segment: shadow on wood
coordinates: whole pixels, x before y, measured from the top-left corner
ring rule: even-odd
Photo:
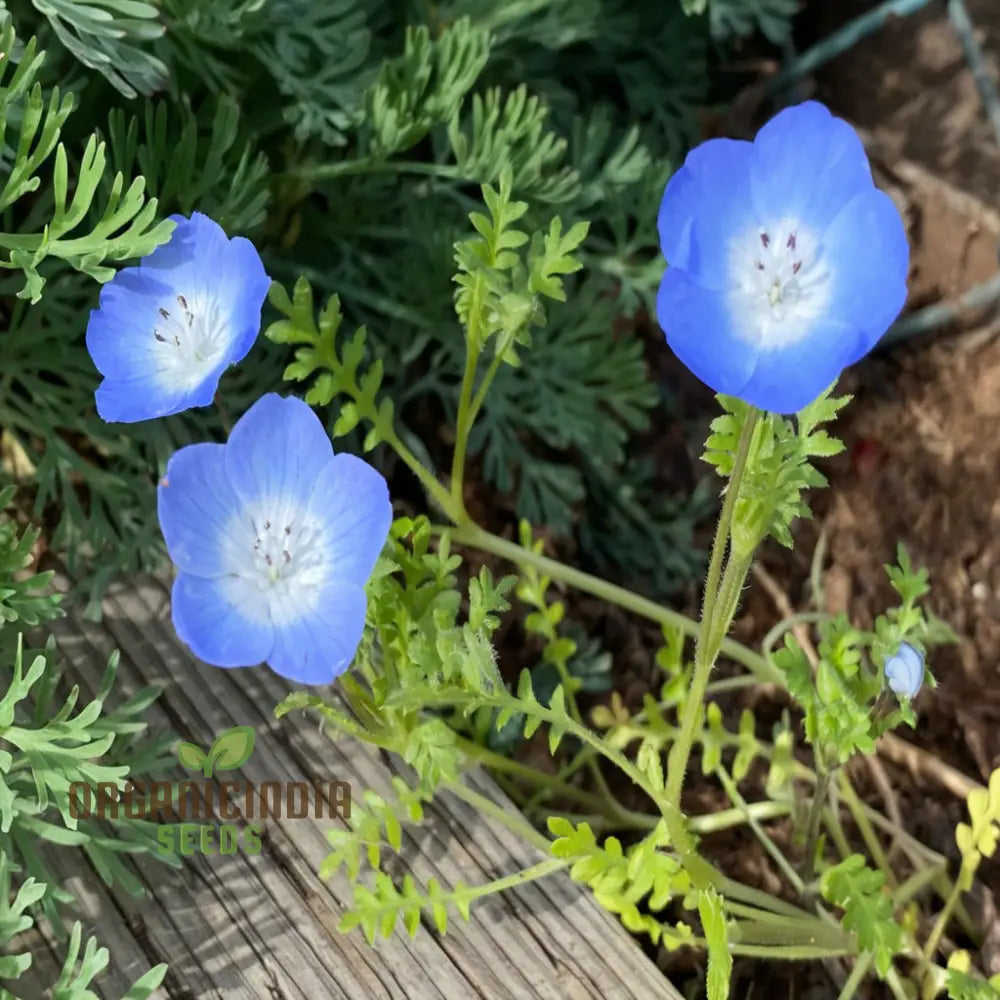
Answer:
[[[315,873],[330,849],[324,831],[340,820],[309,818],[266,819],[260,854],[191,857],[179,871],[146,856],[136,864],[150,897],[139,901],[105,888],[82,853],[61,852],[59,874],[80,900],[85,929],[111,950],[111,967],[99,985],[106,1000],[118,1000],[135,978],[155,963],[167,962],[171,970],[157,997],[172,1000],[529,1000],[680,1000],[680,996],[619,924],[563,872],[474,906],[469,924],[455,914],[444,937],[427,922],[412,941],[402,931],[371,949],[359,930],[344,936],[335,929],[351,893],[343,875],[323,883]],[[177,641],[169,621],[169,591],[162,581],[147,577],[108,593],[102,625],[85,622],[74,610],[54,627],[68,679],[93,694],[111,650],[121,649],[120,698],[150,683],[166,688],[149,716],[151,724],[204,747],[231,725],[251,725],[256,733],[255,751],[240,771],[225,774],[258,785],[265,781],[350,781],[355,797],[368,787],[386,793],[392,779],[379,755],[351,740],[331,741],[308,715],[275,721],[271,710],[290,689],[266,668],[231,670],[210,668],[195,661]],[[404,833],[402,862],[421,884],[436,876],[446,888],[460,879],[471,886],[537,862],[542,856],[498,823],[485,820],[465,803],[445,793],[427,807],[426,826],[414,837]],[[475,789],[514,812],[514,807],[484,773],[474,772],[468,780]],[[46,939],[36,949],[36,967],[52,969],[53,942]]]

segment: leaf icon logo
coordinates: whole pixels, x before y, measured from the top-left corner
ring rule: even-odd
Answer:
[[[190,770],[201,770],[203,766],[205,758],[204,752],[195,744],[186,741],[180,743],[176,749],[177,757],[182,766]]]
[[[209,755],[217,771],[232,770],[241,767],[249,758],[254,747],[255,734],[252,726],[236,726],[220,734],[213,743]]]
[[[222,771],[233,770],[243,765],[249,758],[254,747],[255,735],[252,726],[235,726],[223,732],[215,739],[207,753],[201,750],[196,744],[184,741],[179,744],[176,751],[180,764],[190,770],[200,770],[206,778],[211,777],[214,771]]]

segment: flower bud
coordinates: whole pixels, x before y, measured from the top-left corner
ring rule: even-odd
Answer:
[[[884,666],[885,678],[890,689],[900,697],[912,698],[918,693],[923,681],[925,668],[923,655],[911,645],[903,642],[894,654],[886,658]]]

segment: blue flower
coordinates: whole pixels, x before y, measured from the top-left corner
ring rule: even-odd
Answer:
[[[365,586],[389,532],[392,514],[386,481],[371,466],[349,454],[336,455],[318,416],[301,400],[269,394],[261,398],[238,420],[226,444],[202,443],[185,446],[173,455],[158,489],[158,517],[170,556],[179,571],[172,590],[172,618],[177,634],[201,660],[224,668],[267,663],[281,676],[306,684],[328,683],[347,669],[362,635],[367,606]]]
[[[137,422],[211,404],[223,371],[246,356],[259,332],[262,305],[271,284],[255,247],[245,238],[228,239],[221,227],[205,215],[196,212],[189,218],[171,216],[176,225],[169,241],[144,258],[138,266],[122,269],[101,290],[98,309],[91,312],[86,335],[87,349],[104,379],[95,393],[98,414],[108,422]]]
[[[924,659],[921,653],[911,645],[903,642],[894,654],[886,659],[884,666],[884,672],[889,688],[900,697],[913,698],[919,691],[924,679]]]
[[[658,292],[657,315],[670,347],[692,372],[715,391],[732,395],[760,408],[780,413],[794,413],[813,401],[847,367],[871,350],[906,302],[909,252],[901,216],[888,196],[875,188],[866,154],[854,129],[814,101],[783,110],[762,128],[753,142],[714,138],[694,149],[667,185],[657,220],[661,247],[669,265]]]

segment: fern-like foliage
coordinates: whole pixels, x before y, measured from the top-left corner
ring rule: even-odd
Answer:
[[[969,823],[960,823],[956,830],[956,840],[962,859],[958,884],[966,892],[972,888],[974,876],[983,859],[993,857],[1000,839],[1000,767],[992,772],[987,789],[977,788],[970,792],[967,798],[967,805],[969,813]]]
[[[490,34],[466,18],[459,18],[433,39],[426,25],[407,27],[403,54],[386,60],[382,65],[378,79],[367,93],[361,147],[372,158],[379,161],[412,148],[434,128],[455,119],[467,93],[479,77],[489,57]]]
[[[797,414],[794,423],[776,414],[762,414],[755,427],[747,459],[747,469],[736,505],[732,532],[733,544],[742,552],[752,552],[764,537],[770,535],[786,547],[792,548],[791,523],[798,517],[812,517],[803,495],[806,490],[827,485],[827,479],[812,464],[813,458],[833,456],[843,450],[843,443],[831,436],[819,426],[832,420],[851,397],[830,398],[829,389],[816,400]],[[726,412],[714,420],[703,458],[725,477],[731,474],[739,438],[750,409],[746,402],[720,394],[719,399]]]
[[[887,655],[894,654],[903,640],[924,647],[954,641],[953,633],[939,621],[928,617],[917,601],[928,591],[926,570],[914,570],[904,549],[900,546],[898,566],[886,566],[887,573],[903,603],[879,616],[875,635],[857,631],[843,614],[819,623],[818,661],[814,669],[795,637],[786,633],[783,647],[773,654],[774,663],[786,673],[789,690],[805,713],[804,728],[807,741],[815,747],[821,761],[832,767],[847,760],[856,753],[873,754],[878,737],[901,722],[914,726],[917,720],[909,700],[888,709],[882,665]]]
[[[302,692],[288,697],[277,710],[279,716],[299,707],[316,710],[338,731],[345,732],[395,752],[416,770],[421,794],[429,799],[440,785],[456,781],[464,760],[456,729],[439,717],[426,717],[423,705],[413,703],[409,692],[418,691],[446,706],[452,694],[472,699],[468,711],[495,703],[490,700],[503,686],[489,638],[499,625],[499,613],[509,607],[505,596],[516,582],[511,577],[495,582],[485,567],[467,585],[467,615],[462,615],[463,595],[457,590],[454,572],[461,561],[451,553],[446,537],[433,549],[429,521],[400,518],[393,523],[387,548],[369,583],[371,619],[355,658],[357,671],[340,679],[353,719],[339,707]]]
[[[755,31],[759,31],[770,41],[776,45],[780,45],[789,39],[792,20],[799,9],[799,0],[711,0],[709,11],[712,36],[721,41],[749,36]]]
[[[55,258],[102,282],[114,273],[106,263],[146,254],[168,238],[173,223],[156,221],[156,201],[146,199],[142,177],[128,183],[122,173],[115,174],[99,207],[93,203],[106,170],[106,145],[91,135],[76,165],[76,179],[71,192],[68,149],[59,142],[60,133],[74,105],[71,96],[61,97],[57,87],[46,96],[36,79],[45,56],[37,52],[34,38],[17,54],[14,28],[8,22],[0,32],[0,50],[7,56],[0,64],[0,143],[7,144],[14,139],[7,134],[9,125],[16,122],[16,141],[12,155],[0,166],[0,208],[9,208],[42,185],[41,169],[55,153],[46,181],[45,196],[33,208],[29,223],[17,231],[0,233],[0,268],[22,271],[26,282],[18,295],[36,302],[40,297],[45,280],[38,268],[46,258]],[[87,232],[78,231],[86,220]]]
[[[444,888],[436,878],[429,879],[425,889],[420,890],[412,876],[404,876],[401,888],[397,888],[387,874],[378,871],[375,876],[373,889],[360,885],[356,887],[354,905],[344,913],[338,929],[346,933],[360,925],[371,945],[379,935],[386,938],[391,936],[400,919],[411,938],[420,928],[422,911],[427,911],[439,934],[446,933],[448,909],[453,906],[465,920],[469,920],[471,903],[485,892],[458,882],[449,890]]]
[[[150,50],[148,43],[161,37],[165,31],[157,5],[139,0],[32,0],[33,6],[44,16],[59,42],[83,65],[99,72],[125,97],[134,97],[138,94],[149,95],[165,88],[168,80],[167,66]]]
[[[893,957],[902,947],[902,928],[894,921],[892,900],[883,890],[886,873],[868,868],[862,856],[855,854],[824,872],[820,884],[823,897],[844,910],[842,922],[845,929],[856,934],[861,948],[873,954],[876,968],[880,976],[885,977],[892,963]]]
[[[162,211],[187,215],[213,205],[212,217],[229,233],[250,233],[262,227],[270,200],[268,159],[249,142],[241,139],[241,111],[233,99],[223,94],[218,98],[212,115],[196,114],[184,107],[175,112],[178,120],[174,121],[167,102],[147,103],[141,121],[116,108],[108,117],[108,135],[112,169],[127,175],[136,171],[144,178],[150,196],[156,197]]]
[[[655,917],[674,899],[686,900],[692,890],[690,880],[677,859],[662,849],[668,843],[662,825],[626,851],[617,837],[609,837],[599,844],[588,822],[575,824],[561,817],[551,817],[548,830],[555,836],[551,849],[553,856],[572,860],[570,875],[574,880],[588,885],[602,906],[617,915],[628,930],[648,935],[652,941],[673,949],[681,946],[692,937],[691,927],[685,923],[667,924]]]
[[[380,869],[383,844],[398,855],[402,848],[402,831],[405,823],[419,824],[423,818],[424,794],[419,790],[412,789],[402,778],[394,776],[392,784],[396,797],[390,801],[371,790],[364,791],[362,804],[353,800],[348,829],[332,829],[326,834],[333,849],[320,868],[320,876],[325,879],[330,878],[342,868],[352,883],[358,879],[364,860],[373,871]]]
[[[0,630],[6,624],[21,622],[23,626],[34,627],[59,615],[61,596],[51,592],[52,572],[25,573],[34,562],[34,551],[41,534],[37,527],[31,525],[21,530],[15,520],[5,516],[0,521]],[[0,490],[0,512],[11,509],[16,490],[13,486]],[[0,631],[0,649],[9,654],[13,653],[12,649],[4,647],[4,633]]]
[[[15,896],[11,895],[10,866],[5,855],[0,851],[0,943],[5,952],[0,958],[0,979],[14,983],[32,967],[31,952],[11,950],[18,948],[17,938],[32,929],[35,923],[29,910],[43,898],[47,887],[30,878],[23,883]],[[65,959],[58,980],[52,985],[51,995],[59,1000],[89,1000],[96,995],[90,989],[94,981],[108,966],[110,958],[107,948],[99,946],[96,938],[88,938],[83,948],[83,930],[80,922],[75,922],[70,930]],[[123,996],[121,1000],[147,1000],[162,983],[168,970],[166,964],[159,964],[140,977]],[[0,988],[0,1000],[36,1000],[26,994],[19,996],[7,988]]]
[[[37,529],[20,529],[10,517],[0,521],[0,691],[0,831],[0,978],[15,983],[33,964],[23,936],[34,927],[36,914],[41,911],[52,926],[63,930],[61,906],[74,901],[51,866],[52,852],[81,849],[104,881],[139,896],[143,891],[141,882],[123,857],[135,853],[157,854],[155,824],[122,816],[104,823],[75,817],[70,807],[70,786],[78,781],[94,788],[101,781],[122,789],[131,775],[168,766],[169,738],[144,739],[144,714],[160,692],[150,687],[114,708],[108,707],[117,668],[117,654],[110,659],[96,697],[81,706],[77,685],[61,695],[55,643],[50,637],[43,650],[30,650],[25,631],[60,615],[60,596],[50,591],[51,574],[32,574],[29,568]],[[78,922],[71,929],[64,965],[52,996],[83,1000],[94,995],[87,988],[109,963],[108,951],[89,938],[81,953],[82,931]],[[167,967],[158,965],[136,982],[124,1000],[145,1000],[162,981]],[[0,505],[10,505],[13,491],[0,491]],[[0,993],[5,1000],[18,1000],[17,994],[5,988]]]

